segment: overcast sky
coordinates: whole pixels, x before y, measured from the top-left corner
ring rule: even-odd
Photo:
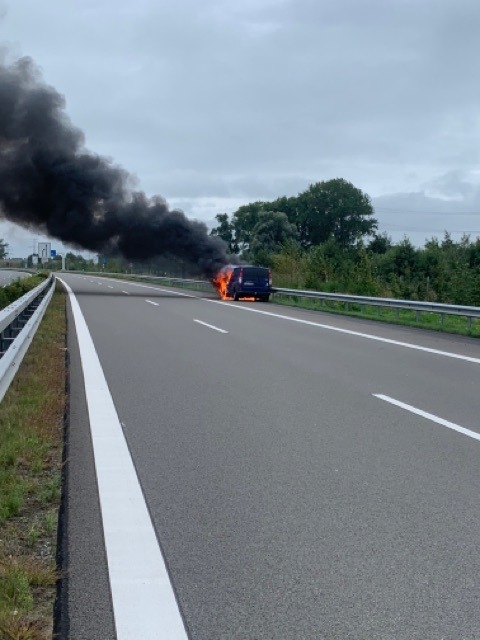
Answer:
[[[338,177],[348,179],[372,197],[381,229],[399,240],[405,233],[417,244],[448,229],[457,238],[464,232],[480,236],[480,0],[77,0],[0,0],[4,18],[0,20],[1,41],[9,49],[8,57],[31,56],[40,67],[46,81],[66,96],[67,110],[75,124],[84,130],[88,148],[115,160],[137,176],[137,186],[151,195],[158,193],[192,217],[210,222],[218,212],[232,212],[242,203],[296,194],[313,182]],[[0,222],[0,235],[10,242],[10,256],[30,253],[34,236]]]

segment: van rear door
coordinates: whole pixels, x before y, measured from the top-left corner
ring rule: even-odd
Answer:
[[[244,292],[259,293],[265,293],[269,292],[269,269],[262,267],[243,267],[243,281],[240,289]]]

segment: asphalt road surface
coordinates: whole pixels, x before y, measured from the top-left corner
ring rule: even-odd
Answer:
[[[61,275],[75,293],[98,355],[168,570],[188,639],[195,640],[480,640],[480,343],[474,340],[266,304],[221,302],[213,295],[187,292],[81,275]],[[106,497],[99,502],[106,451],[97,460],[97,483],[83,377],[73,318],[70,312],[71,411],[68,484],[68,595],[69,637],[74,640],[136,637],[134,632],[125,632],[113,610],[115,599],[107,566],[102,512],[110,508]],[[134,516],[128,524],[129,540],[144,534]],[[136,557],[125,563],[135,572]]]
[[[19,271],[7,270],[0,270],[0,288],[6,286],[16,280],[27,277],[32,275],[29,273]]]

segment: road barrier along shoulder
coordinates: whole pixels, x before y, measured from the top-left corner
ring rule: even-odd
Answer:
[[[42,283],[0,311],[0,403],[7,391],[29,347],[55,289],[55,278],[51,276]]]

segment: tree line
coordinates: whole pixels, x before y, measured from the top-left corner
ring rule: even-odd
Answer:
[[[457,243],[447,231],[442,239],[433,237],[422,247],[415,247],[407,237],[396,243],[385,233],[378,233],[378,225],[369,196],[344,179],[335,179],[314,184],[296,197],[281,197],[271,202],[261,201],[243,205],[230,216],[224,212],[216,216],[217,226],[210,232],[224,239],[231,253],[240,254],[245,261],[272,267],[275,285],[285,287],[313,289],[374,296],[424,300],[480,306],[480,238],[472,240],[466,235]]]

